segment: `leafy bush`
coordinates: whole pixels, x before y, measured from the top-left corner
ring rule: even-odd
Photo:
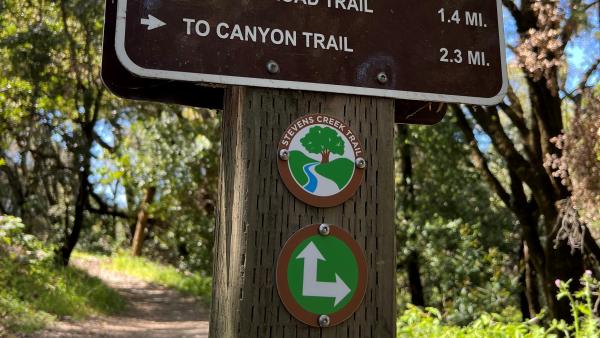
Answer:
[[[435,308],[427,308],[423,309],[410,305],[397,321],[398,337],[406,337],[425,338],[429,337],[468,338],[472,337],[483,338],[515,338],[570,337],[577,338],[600,337],[600,321],[595,308],[600,301],[598,297],[600,293],[600,282],[592,277],[591,271],[587,271],[580,281],[582,288],[573,293],[569,288],[571,281],[564,282],[557,279],[556,283],[559,288],[558,299],[568,298],[570,302],[572,315],[574,319],[572,325],[562,321],[553,320],[547,329],[536,324],[542,321],[543,314],[538,318],[525,323],[512,322],[506,316],[495,314],[484,314],[466,326],[459,326],[448,324],[448,319],[443,317],[439,310]]]
[[[24,226],[19,218],[0,216],[0,333],[3,327],[9,331],[30,332],[41,328],[56,318],[68,316],[78,319],[97,314],[113,314],[124,308],[124,302],[119,295],[96,278],[91,277],[81,271],[71,267],[63,268],[55,265],[51,251],[41,242],[34,237],[23,233]]]
[[[44,247],[42,243],[35,238],[35,236],[24,233],[25,227],[20,218],[0,215],[0,254],[8,255],[9,251],[14,254],[18,253],[22,258],[35,260],[43,257],[46,253],[41,249]]]
[[[418,226],[407,226],[403,229],[407,235],[400,250],[400,258],[410,255],[410,248],[419,248],[421,271],[425,292],[426,304],[439,309],[448,323],[465,326],[487,312],[499,313],[505,318],[521,320],[514,315],[519,313],[513,305],[518,304],[516,280],[512,278],[514,265],[509,254],[501,248],[485,243],[485,230],[481,224],[470,224],[460,220],[447,221],[440,218],[435,218]],[[406,304],[410,300],[406,290],[408,281],[400,280],[399,304]]]
[[[521,338],[545,337],[545,331],[542,327],[520,323],[508,323],[503,320],[501,316],[495,315],[485,314],[467,326],[462,327],[451,325],[444,325],[442,317],[439,311],[434,308],[426,308],[424,311],[417,307],[411,305],[402,315],[397,322],[398,333],[398,337],[433,338],[437,338],[450,337],[454,338],[473,337],[483,338],[484,337],[505,338],[523,337]]]
[[[600,285],[599,281],[592,277],[592,271],[588,270],[580,280],[582,288],[575,292],[570,291],[571,280],[564,282],[556,279],[556,284],[559,288],[558,299],[568,298],[571,306],[571,313],[574,320],[572,324],[568,324],[562,320],[558,321],[554,320],[551,327],[552,331],[559,331],[565,334],[565,336],[578,338],[589,337],[600,337],[600,321],[597,315],[597,308],[600,301],[599,296]]]

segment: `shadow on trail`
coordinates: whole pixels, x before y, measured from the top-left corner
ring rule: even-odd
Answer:
[[[27,337],[59,337],[63,338],[104,337],[160,338],[177,337],[194,337],[203,338],[208,337],[208,328],[209,312],[204,305],[192,297],[183,295],[176,291],[160,286],[150,284],[133,277],[103,270],[98,260],[73,260],[73,265],[101,279],[108,285],[116,290],[127,301],[127,307],[121,314],[112,316],[101,316],[82,321],[75,321],[68,319],[55,323],[52,327]]]

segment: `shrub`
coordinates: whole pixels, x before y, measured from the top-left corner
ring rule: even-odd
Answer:
[[[71,267],[57,267],[54,262],[51,248],[45,247],[43,243],[34,237],[23,233],[24,226],[19,218],[0,216],[0,333],[3,327],[9,331],[30,332],[41,328],[58,317],[70,316],[78,319],[97,314],[109,314],[119,312],[124,306],[124,301],[116,292],[103,284],[101,280],[89,276],[83,272]]]

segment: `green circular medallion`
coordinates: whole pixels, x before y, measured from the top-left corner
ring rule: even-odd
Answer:
[[[358,284],[358,265],[349,247],[342,241],[336,237],[314,235],[304,240],[293,252],[288,267],[288,285],[293,296],[302,309],[315,314],[328,315],[337,311],[347,305],[356,291]],[[316,276],[307,276],[306,273],[310,274],[316,270]]]
[[[333,225],[323,224],[314,224],[301,229],[292,236],[283,247],[277,263],[277,286],[280,297],[284,305],[295,318],[311,326],[333,326],[339,324],[348,318],[358,309],[366,293],[367,277],[367,265],[363,250],[347,231]],[[327,319],[321,323],[319,319]]]

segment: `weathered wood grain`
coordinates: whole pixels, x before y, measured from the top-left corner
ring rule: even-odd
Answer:
[[[222,149],[219,203],[215,233],[213,300],[211,315],[210,336],[214,338],[283,337],[304,338],[315,337],[324,338],[361,337],[388,338],[395,337],[395,257],[393,152],[394,120],[393,100],[364,97],[240,87],[233,87],[227,91],[222,128]],[[276,260],[285,241],[301,227],[316,223],[328,223],[337,225],[349,231],[365,251],[369,268],[369,281],[366,296],[359,310],[347,321],[336,327],[321,329],[308,327],[292,318],[279,300],[275,280]],[[367,154],[368,166],[364,183],[354,197],[342,205],[334,208],[322,209],[309,206],[294,198],[287,190],[280,179],[277,169],[277,144],[282,134],[291,122],[303,115],[321,113],[334,116],[347,123],[361,139]]]

